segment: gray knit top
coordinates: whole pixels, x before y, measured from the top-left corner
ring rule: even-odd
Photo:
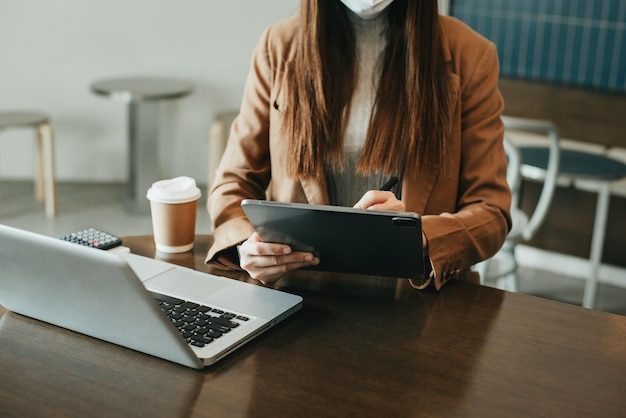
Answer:
[[[384,33],[387,23],[386,12],[370,20],[362,19],[351,13],[350,17],[355,29],[357,52],[358,77],[352,100],[352,110],[349,116],[343,148],[343,171],[339,171],[336,167],[327,167],[327,178],[329,197],[331,205],[352,207],[367,190],[376,190],[388,179],[381,173],[371,173],[364,176],[355,172],[361,150],[365,141],[368,127],[374,104],[378,81],[380,77],[383,54],[387,42]],[[400,197],[401,184],[399,182],[392,190]]]

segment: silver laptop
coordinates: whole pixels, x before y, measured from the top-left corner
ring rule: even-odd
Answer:
[[[54,238],[0,225],[0,305],[11,311],[177,363],[198,369],[213,364],[255,337],[300,309],[302,305],[301,297],[284,292],[201,272],[145,257],[126,253],[114,253],[82,246]]]

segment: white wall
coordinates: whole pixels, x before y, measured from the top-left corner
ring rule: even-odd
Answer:
[[[195,93],[183,99],[162,104],[161,154],[168,160],[161,163],[162,176],[191,175],[203,184],[207,175],[207,130],[216,112],[239,106],[252,51],[264,28],[298,12],[300,0],[0,0],[0,110],[30,109],[43,111],[51,116],[56,134],[57,177],[61,181],[117,182],[127,179],[127,159],[126,104],[97,96],[90,91],[90,83],[103,78],[133,76],[171,77],[188,81],[195,85]],[[0,134],[0,178],[32,178],[34,165],[33,136],[31,130],[9,130]]]
[[[90,83],[101,78],[139,75],[176,78],[188,81],[195,85],[195,93],[183,99],[165,103],[162,107],[162,150],[169,160],[163,166],[162,176],[191,175],[204,184],[207,173],[207,131],[213,116],[220,110],[239,106],[252,51],[265,27],[297,12],[300,0],[0,0],[0,110],[35,109],[47,112],[52,118],[56,134],[57,175],[60,181],[91,181],[98,182],[125,181],[127,174],[126,104],[94,95],[90,90]],[[34,160],[33,135],[30,130],[9,130],[0,134],[0,177],[5,178],[32,178]]]

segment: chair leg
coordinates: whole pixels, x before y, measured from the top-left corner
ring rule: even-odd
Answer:
[[[512,292],[518,292],[519,290],[519,280],[516,269],[504,277],[505,281],[505,289]]]
[[[595,306],[595,302],[597,290],[597,285],[599,270],[601,263],[609,206],[610,198],[610,182],[603,182],[600,186],[598,193],[591,244],[590,259],[590,271],[586,281],[583,298],[583,307],[593,309]]]
[[[37,181],[41,183],[39,187],[43,187],[43,194],[45,197],[45,209],[46,215],[49,219],[56,217],[56,191],[55,172],[54,149],[54,141],[52,128],[47,122],[38,126],[38,157],[44,162],[39,164],[41,176]]]
[[[487,274],[489,269],[490,258],[479,263],[474,266],[474,270],[478,273],[480,278],[480,282],[482,285],[486,285]]]
[[[516,256],[515,247],[513,247],[511,253],[511,262],[512,264],[510,273],[506,277],[507,282],[508,284],[507,288],[512,292],[519,292],[519,286],[518,265]]]

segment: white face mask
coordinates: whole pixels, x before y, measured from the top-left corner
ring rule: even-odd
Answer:
[[[381,14],[384,10],[394,0],[340,0],[344,5],[354,13],[360,17],[364,19],[371,19]]]

